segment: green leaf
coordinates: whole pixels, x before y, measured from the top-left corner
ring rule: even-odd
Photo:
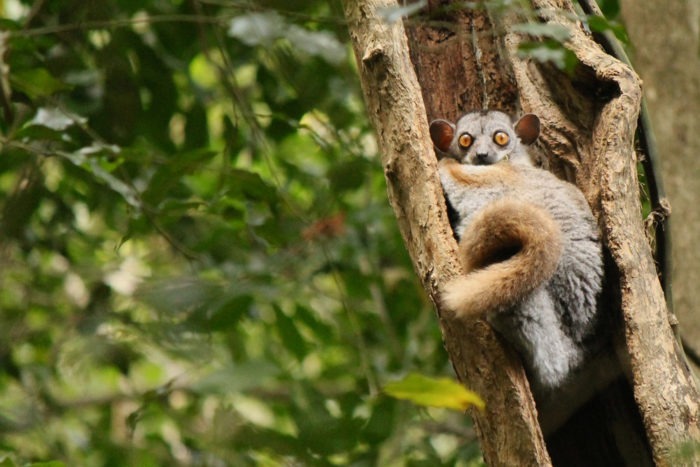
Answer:
[[[283,455],[295,459],[298,465],[314,465],[318,464],[318,458],[312,456],[307,445],[294,436],[282,433],[276,430],[253,426],[249,424],[235,427],[237,436],[236,441],[240,448],[246,449],[254,452],[257,450],[264,452],[273,452],[279,455]],[[280,465],[285,463],[280,462]]]
[[[61,142],[65,132],[55,130],[43,125],[30,124],[20,129],[15,135],[15,139],[20,141],[23,139],[28,139],[42,141],[46,141]]]
[[[376,405],[372,407],[371,415],[363,428],[363,432],[364,436],[376,442],[380,442],[386,439],[392,432],[392,428],[395,421],[396,417],[400,412],[397,408],[397,401],[389,398],[376,398]]]
[[[16,31],[21,29],[21,25],[17,23],[18,22],[5,18],[1,18],[0,16],[0,30],[11,31]],[[0,6],[2,6],[2,2],[0,2]]]
[[[306,402],[306,406],[298,406],[294,408],[292,414],[297,424],[299,440],[306,445],[311,452],[321,455],[325,455],[348,452],[357,446],[357,439],[364,423],[361,419],[352,415],[353,411],[349,406],[343,407],[342,401],[337,401],[340,405],[339,409],[333,413],[329,410],[327,395],[321,392],[318,387],[307,382],[302,382],[303,397]],[[357,394],[353,392],[348,396],[357,398]]]
[[[379,9],[379,15],[388,23],[394,23],[404,17],[409,17],[417,13],[427,5],[427,0],[420,0],[405,6],[396,5]]]
[[[216,369],[203,377],[196,380],[190,388],[194,391],[203,394],[229,394],[248,390],[261,387],[275,377],[279,372],[277,368],[269,362],[264,360],[251,360],[243,363],[227,365]]]
[[[71,126],[77,123],[84,123],[87,119],[69,113],[61,109],[51,107],[47,108],[41,107],[38,110],[32,121],[33,124],[39,125],[58,131],[62,131]]]
[[[339,64],[346,56],[346,49],[330,31],[313,31],[294,24],[289,24],[279,13],[272,11],[250,13],[233,18],[230,22],[228,34],[249,46],[263,46],[270,47],[277,39],[286,38],[293,47],[310,56],[318,56],[332,64]]]
[[[365,175],[368,168],[368,164],[366,160],[360,158],[356,158],[346,162],[333,165],[330,169],[328,175],[333,191],[337,193],[340,192],[353,190],[361,187],[365,181]]]
[[[425,406],[446,408],[463,411],[473,405],[480,409],[485,407],[483,400],[475,393],[466,389],[460,383],[448,378],[432,378],[417,374],[410,374],[400,381],[389,383],[384,388],[384,392],[394,398],[408,400],[416,404]]]
[[[40,97],[47,97],[57,92],[70,89],[70,86],[55,78],[44,68],[33,68],[35,69],[20,70],[13,72],[10,77],[10,81],[16,89],[28,95],[32,100]]]
[[[100,143],[95,143],[94,145],[82,148],[79,150],[71,153],[62,151],[55,152],[65,158],[75,165],[87,171],[98,181],[105,184],[112,190],[122,196],[127,203],[137,210],[141,210],[141,204],[138,194],[135,189],[111,173],[100,165],[100,159],[106,157],[108,158],[119,155],[120,148],[116,146],[107,146]]]
[[[313,334],[315,338],[319,340],[324,344],[329,344],[334,340],[334,335],[332,327],[323,322],[321,319],[308,308],[300,304],[297,304],[295,312],[295,318],[305,325]]]
[[[290,318],[275,304],[274,307],[276,318],[277,330],[284,345],[295,357],[300,362],[305,358],[308,352],[307,345],[304,339],[298,330],[294,321]]]
[[[600,8],[604,16],[608,18],[615,18],[619,15],[620,11],[620,6],[618,0],[597,0],[598,5]]]
[[[209,146],[209,131],[207,121],[206,108],[199,103],[195,103],[186,115],[185,137],[184,148],[192,150]]]
[[[143,192],[142,197],[144,201],[152,206],[157,206],[168,196],[173,196],[181,184],[182,178],[186,175],[198,172],[217,153],[206,148],[200,148],[198,149],[176,153],[171,156],[167,163],[159,167],[154,174],[149,182],[147,189]]]
[[[327,62],[334,65],[339,65],[346,57],[346,49],[336,38],[333,34],[327,31],[311,31],[295,25],[290,25],[286,31],[285,36],[293,46],[307,54],[313,56],[318,56],[322,58]]]
[[[218,306],[213,309],[207,323],[208,329],[214,331],[222,331],[232,329],[239,323],[241,319],[250,308],[254,301],[252,295],[236,295],[226,299]]]
[[[281,34],[287,27],[286,20],[278,13],[271,10],[266,12],[256,12],[238,16],[234,18],[230,21],[228,32],[229,36],[236,38],[247,45],[252,46],[270,46]]]
[[[603,32],[610,31],[615,35],[617,39],[626,44],[629,44],[629,38],[626,30],[624,26],[616,21],[611,21],[603,17],[595,15],[590,15],[587,19],[590,29],[595,32]]]
[[[265,182],[259,174],[241,169],[232,169],[229,175],[229,183],[233,191],[243,195],[248,199],[265,201],[269,203],[277,202],[277,193],[276,189]]]
[[[557,24],[526,23],[515,25],[513,29],[517,32],[528,34],[532,36],[551,38],[558,42],[564,42],[570,38],[570,32],[567,27]]]
[[[553,40],[542,42],[525,42],[519,45],[518,54],[521,58],[528,58],[533,59],[541,63],[545,63],[549,62],[553,64],[559,69],[568,72],[573,72],[578,60],[574,53],[569,50],[560,43]]]
[[[189,311],[210,304],[220,296],[221,288],[216,284],[193,276],[184,276],[175,278],[165,279],[149,282],[139,287],[136,294],[137,298],[160,312],[174,314]]]

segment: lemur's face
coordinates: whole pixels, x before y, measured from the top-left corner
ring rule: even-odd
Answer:
[[[513,130],[512,123],[508,116],[500,112],[491,112],[485,115],[478,113],[464,115],[457,123],[456,126],[454,142],[451,148],[458,156],[462,163],[474,165],[485,165],[492,164],[508,158],[519,143],[518,139]]]
[[[431,136],[436,147],[442,151],[457,159],[461,163],[472,165],[486,165],[509,159],[512,153],[518,154],[522,144],[531,144],[539,134],[539,119],[531,114],[526,115],[514,125],[510,117],[505,113],[497,111],[470,112],[460,118],[455,125],[443,120],[436,120],[431,123]]]

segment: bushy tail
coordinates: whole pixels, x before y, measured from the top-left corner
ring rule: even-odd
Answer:
[[[471,316],[500,310],[515,305],[553,275],[562,252],[562,242],[560,228],[547,211],[530,203],[509,199],[492,202],[478,214],[463,234],[459,247],[460,255],[466,274],[449,281],[442,295],[443,303],[460,317]]]

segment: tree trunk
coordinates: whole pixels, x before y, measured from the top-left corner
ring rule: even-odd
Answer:
[[[498,340],[486,322],[467,325],[442,312],[438,294],[443,284],[461,270],[455,256],[456,247],[447,219],[442,192],[436,174],[436,159],[428,133],[428,117],[454,118],[466,110],[485,107],[536,112],[545,124],[541,141],[553,171],[574,181],[583,191],[599,219],[609,257],[608,281],[620,303],[610,309],[624,324],[619,355],[630,374],[636,402],[651,453],[658,464],[668,464],[671,452],[682,439],[698,439],[698,390],[683,363],[668,322],[663,297],[641,220],[633,141],[641,96],[639,82],[633,71],[603,52],[575,19],[574,7],[567,1],[533,0],[532,20],[565,27],[571,35],[566,45],[581,62],[572,76],[551,67],[518,58],[518,46],[525,38],[514,30],[514,25],[526,21],[508,11],[491,14],[481,10],[446,9],[446,1],[428,2],[432,21],[415,20],[408,25],[408,40],[402,22],[388,23],[381,17],[381,9],[398,8],[393,0],[345,0],[345,12],[357,60],[369,115],[378,135],[390,200],[414,266],[437,309],[446,346],[459,379],[485,399],[487,410],[473,413],[484,457],[490,465],[550,465],[549,450],[561,464],[561,454],[578,438],[586,438],[601,420],[591,416],[545,444],[525,375],[516,356]],[[627,449],[618,447],[617,451],[602,459],[611,464],[621,460],[634,462]],[[588,449],[588,443],[578,443],[578,449]],[[618,435],[611,444],[613,449],[620,440]]]
[[[637,1],[621,0],[622,12],[631,41],[635,46],[631,51],[631,57],[644,82],[645,95],[655,134],[663,179],[672,208],[671,227],[673,268],[669,272],[673,279],[673,297],[674,311],[679,317],[683,337],[696,354],[700,352],[700,290],[697,286],[700,280],[700,211],[697,206],[700,195],[700,135],[700,51],[700,3],[695,0],[672,0],[664,2],[650,2],[640,9]]]

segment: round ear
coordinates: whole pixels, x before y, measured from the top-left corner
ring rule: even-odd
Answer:
[[[518,136],[523,144],[529,145],[533,143],[538,137],[540,133],[540,119],[534,114],[526,114],[520,118],[514,127],[515,132]]]
[[[430,136],[435,146],[442,152],[448,152],[454,136],[455,128],[453,124],[445,120],[438,119],[431,122],[430,125]]]

